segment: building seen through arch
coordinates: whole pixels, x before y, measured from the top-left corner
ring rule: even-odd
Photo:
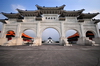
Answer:
[[[7,31],[6,37],[9,42],[10,39],[11,41],[14,36],[15,38],[15,32],[11,30]]]
[[[70,45],[71,44],[76,44],[78,40],[79,36],[80,37],[78,32],[75,30],[68,30],[66,33],[67,39]]]
[[[3,24],[2,30],[1,32],[0,41],[3,41],[1,42],[0,43],[0,45],[6,46],[6,44],[10,46],[17,45],[23,45],[23,41],[22,34],[26,29],[31,29],[35,32],[36,36],[32,38],[34,38],[34,46],[37,46],[42,45],[42,34],[44,30],[48,28],[52,28],[56,29],[59,34],[59,44],[65,46],[71,46],[71,44],[69,44],[68,39],[66,36],[66,31],[70,30],[68,29],[73,29],[77,31],[78,33],[77,35],[77,32],[76,34],[78,38],[77,37],[77,41],[76,44],[85,45],[85,44],[89,44],[93,46],[93,45],[95,46],[96,44],[100,45],[100,36],[98,27],[97,23],[100,22],[100,19],[92,19],[100,13],[84,13],[82,12],[86,9],[73,10],[69,11],[71,10],[64,10],[65,5],[60,6],[56,7],[44,7],[37,5],[36,4],[37,10],[27,10],[15,9],[19,12],[17,13],[6,13],[2,12],[3,15],[7,17],[7,19],[0,19],[0,22],[4,23]],[[6,37],[7,31],[11,31],[10,30],[14,31],[15,34],[14,37],[10,38],[13,40],[9,41]],[[87,35],[87,34],[91,35],[91,37]],[[90,34],[91,32],[93,33],[91,34]],[[78,35],[79,34],[79,38]],[[92,34],[95,34],[93,35],[92,35]]]
[[[79,35],[77,31],[76,33],[72,35],[67,38],[69,42],[69,43],[76,44],[77,40],[78,42]],[[86,33],[86,38],[87,36],[90,40],[94,40],[92,39],[96,37],[94,35],[93,32],[89,31],[88,31]]]
[[[60,36],[58,31],[56,29],[52,28],[48,28],[44,30],[42,34],[42,43],[59,43]]]
[[[29,45],[31,43],[32,44],[34,40],[34,39],[36,36],[33,30],[26,29],[28,30],[24,30],[24,32],[23,32],[21,37],[23,38],[23,45]]]
[[[89,37],[90,40],[94,40],[92,39],[95,38],[95,34],[94,36],[93,32],[89,31],[86,32],[86,37]]]

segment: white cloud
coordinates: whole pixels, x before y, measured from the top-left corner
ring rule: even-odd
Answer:
[[[92,10],[94,11],[90,11],[90,13],[96,13],[100,11],[97,10]]]
[[[12,4],[11,7],[12,5],[12,10],[16,12],[17,7],[18,8],[23,10],[27,9],[23,6],[18,4]]]

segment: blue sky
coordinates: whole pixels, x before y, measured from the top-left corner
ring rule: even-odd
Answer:
[[[14,10],[17,8],[25,9],[26,11],[26,9],[29,10],[34,10],[38,9],[34,6],[37,4],[41,6],[45,6],[50,7],[60,6],[64,4],[66,5],[65,10],[76,10],[83,9],[84,7],[86,13],[87,12],[91,12],[100,11],[100,0],[0,0],[0,12],[18,12]]]
[[[15,13],[17,13],[16,8],[22,9],[25,10],[37,10],[36,6],[35,5],[37,4],[41,6],[49,7],[53,7],[60,6],[64,4],[66,5],[64,9],[65,10],[76,10],[85,9],[84,13],[90,13],[88,12],[93,13],[100,12],[100,0],[0,0],[0,14],[1,12],[12,13],[10,12]],[[4,17],[1,13],[0,15],[0,19],[4,19],[7,17]],[[94,18],[100,19],[100,15],[99,15],[96,17]],[[0,25],[0,29],[1,31],[2,24],[1,22]],[[98,24],[99,26],[100,29],[100,24]]]

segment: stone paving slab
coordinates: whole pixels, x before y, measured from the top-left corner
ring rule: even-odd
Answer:
[[[74,45],[71,47],[62,46],[56,45],[42,45],[44,46],[39,46],[35,47],[31,46],[20,46],[4,47],[0,46],[0,66],[100,66],[100,47],[88,46],[84,46]]]

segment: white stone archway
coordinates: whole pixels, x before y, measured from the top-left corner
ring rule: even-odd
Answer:
[[[42,36],[42,32],[47,28],[53,28],[57,30],[60,36],[60,43],[61,45],[65,45],[69,46],[69,45],[66,39],[67,39],[65,35],[66,31],[70,29],[75,29],[73,30],[79,31],[77,32],[81,35],[80,36],[78,40],[77,44],[85,45],[85,40],[87,39],[85,35],[86,31],[90,30],[94,32],[95,36],[94,40],[93,41],[98,44],[100,44],[100,35],[97,23],[100,22],[100,20],[98,19],[91,19],[100,13],[81,13],[85,10],[84,9],[71,11],[64,10],[65,5],[63,5],[59,7],[42,7],[38,5],[36,5],[36,6],[38,10],[32,11],[28,11],[17,9],[18,13],[3,13],[3,12],[1,13],[9,19],[0,19],[0,23],[1,22],[3,23],[3,27],[2,29],[0,41],[3,41],[1,42],[0,43],[0,45],[4,45],[3,44],[8,42],[4,41],[6,40],[5,35],[5,33],[9,30],[13,30],[16,34],[15,39],[14,37],[15,44],[12,45],[22,45],[22,41],[21,34],[22,34],[24,30],[28,29],[32,29],[36,34],[35,43],[37,46],[40,45],[42,45],[41,40]]]

